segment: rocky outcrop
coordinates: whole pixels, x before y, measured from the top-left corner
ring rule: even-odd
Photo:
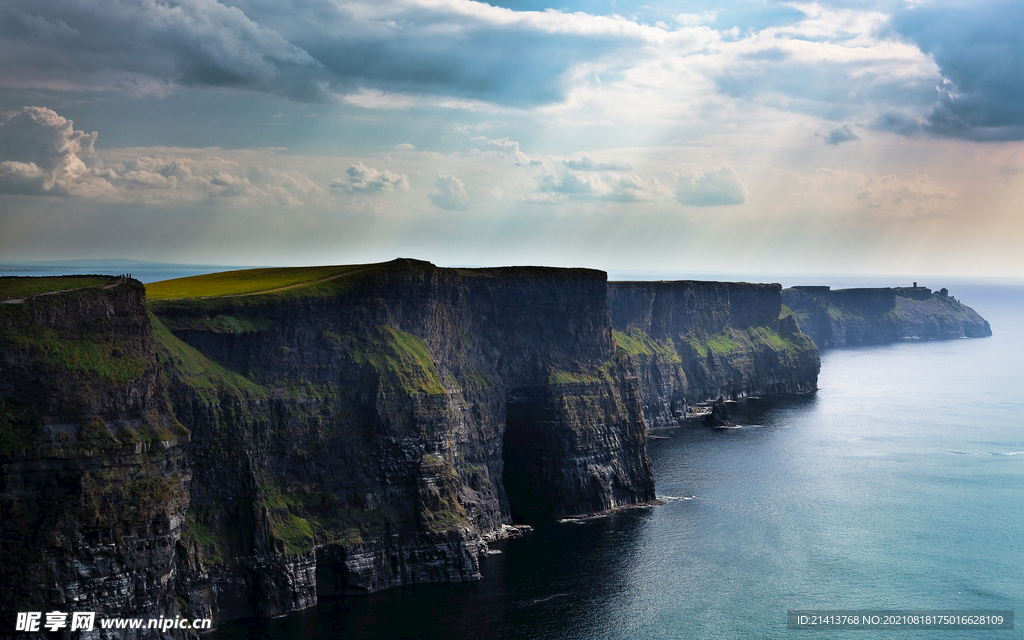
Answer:
[[[651,427],[676,425],[694,403],[709,401],[720,396],[733,399],[758,395],[814,392],[820,367],[817,347],[800,330],[791,315],[782,313],[781,286],[777,284],[761,284],[678,281],[674,282],[609,282],[608,304],[617,343],[634,357],[641,385],[645,418]]]
[[[809,335],[820,348],[862,344],[875,344],[910,339],[944,339],[991,336],[990,324],[973,310],[949,295],[946,289],[935,292],[925,287],[913,287],[883,288],[867,288],[832,290],[827,286],[800,286],[783,290],[783,301],[796,317],[802,330]]]
[[[175,595],[176,568],[175,553],[189,499],[190,469],[184,458],[190,434],[172,415],[157,364],[145,306],[145,290],[139,282],[115,282],[109,288],[92,287],[0,306],[0,602],[9,625],[17,611],[96,612],[98,617],[174,618],[180,611]],[[103,637],[128,637],[129,631],[103,631]],[[180,629],[160,637],[183,637]]]
[[[725,400],[723,396],[719,396],[719,398],[712,404],[710,412],[704,415],[703,423],[705,426],[720,427],[725,427],[734,425],[728,412]]]

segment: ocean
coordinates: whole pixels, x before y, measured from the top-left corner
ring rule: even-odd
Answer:
[[[1024,638],[1024,620],[1011,631],[805,631],[787,630],[788,610],[1013,610],[1024,614],[1024,347],[1024,287],[960,284],[950,292],[991,321],[992,338],[913,342],[825,351],[817,393],[786,398],[751,399],[729,406],[738,429],[708,429],[697,422],[654,432],[648,444],[662,506],[629,510],[583,523],[545,523],[526,539],[510,541],[482,560],[482,581],[458,585],[421,585],[360,597],[323,597],[316,608],[276,619],[228,621],[212,636],[215,640],[253,639],[278,640],[349,638],[563,640],[789,638],[810,634],[814,639],[863,637]]]

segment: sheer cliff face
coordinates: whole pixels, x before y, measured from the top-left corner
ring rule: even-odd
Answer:
[[[28,299],[21,303],[0,305],[0,537],[4,546],[0,563],[0,611],[93,611],[126,616],[153,617],[177,615],[178,605],[174,596],[175,551],[188,501],[189,470],[183,458],[189,435],[171,413],[158,370],[145,305],[145,290],[138,282],[117,283]]]
[[[0,512],[8,560],[0,564],[3,608],[29,610],[67,605],[117,616],[212,618],[277,615],[315,605],[318,593],[363,593],[420,582],[458,582],[479,578],[478,554],[511,523],[593,512],[654,499],[653,475],[646,451],[647,422],[670,424],[693,402],[715,397],[813,390],[818,368],[817,351],[789,316],[780,318],[779,286],[700,283],[607,283],[602,271],[535,268],[457,270],[402,259],[389,264],[338,268],[314,282],[252,294],[149,301],[140,283],[117,281],[0,306]]]
[[[190,455],[194,475],[185,544],[191,549],[190,602],[217,582],[222,615],[271,614],[307,607],[319,592],[365,592],[416,582],[478,579],[479,538],[515,520],[593,512],[654,498],[638,384],[628,356],[616,351],[607,312],[605,276],[602,272],[535,268],[472,270],[438,269],[426,263],[396,262],[359,277],[333,282],[331,292],[308,296],[262,296],[153,303],[159,344],[177,416],[194,431]]]
[[[608,304],[616,339],[635,360],[641,384],[645,416],[650,426],[674,425],[684,415],[689,404],[719,397],[735,398],[753,395],[808,392],[815,390],[820,364],[817,350],[811,340],[799,330],[792,316],[782,314],[781,285],[761,284],[680,281],[676,282],[609,282]]]
[[[899,341],[905,339],[949,339],[965,337],[983,337],[992,335],[989,323],[973,310],[949,295],[944,288],[936,293],[925,287],[873,288],[833,290],[826,286],[792,287],[783,291],[783,300],[796,316],[801,327],[820,348]]]

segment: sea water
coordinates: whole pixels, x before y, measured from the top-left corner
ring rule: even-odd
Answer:
[[[482,560],[482,581],[464,585],[422,585],[361,597],[323,597],[315,609],[272,620],[239,620],[226,623],[212,637],[294,640],[300,638],[536,639],[787,638],[1017,638],[1024,637],[1024,618],[1013,631],[793,631],[786,628],[788,609],[1012,610],[1024,614],[1024,287],[962,287],[958,297],[992,322],[992,338],[918,342],[825,351],[817,393],[780,399],[752,399],[729,407],[739,428],[711,430],[696,422],[652,433],[649,449],[662,506],[630,510],[586,522],[539,525],[529,538],[508,542]]]

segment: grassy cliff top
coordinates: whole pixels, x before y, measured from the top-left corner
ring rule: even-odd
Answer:
[[[113,280],[114,276],[91,275],[79,276],[70,276],[42,276],[30,277],[14,276],[0,277],[0,295],[18,299],[40,294],[104,285],[109,281]]]
[[[190,298],[211,298],[276,294],[291,296],[315,295],[333,288],[352,278],[384,270],[393,263],[380,264],[249,269],[200,275],[157,282],[146,285],[149,300],[166,300]]]

